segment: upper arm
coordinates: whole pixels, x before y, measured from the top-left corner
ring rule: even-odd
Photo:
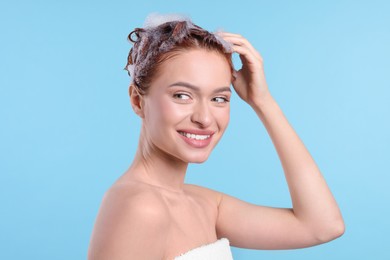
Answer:
[[[124,259],[159,259],[163,258],[165,247],[165,237],[167,233],[168,219],[164,208],[155,195],[149,194],[141,194],[133,196],[129,198],[118,192],[113,191],[105,194],[94,228],[88,253],[88,259],[111,259],[115,260]]]
[[[296,218],[292,209],[286,208],[275,208],[256,205],[246,202],[220,192],[218,215],[216,227],[218,237],[227,237],[233,246],[244,248],[259,249],[286,249],[306,247],[321,243],[311,232],[309,228]]]

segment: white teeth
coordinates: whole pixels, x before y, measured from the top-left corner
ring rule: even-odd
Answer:
[[[188,133],[182,132],[178,132],[182,135],[187,137],[188,138],[189,138],[197,140],[204,140],[210,137],[210,135],[199,135]]]

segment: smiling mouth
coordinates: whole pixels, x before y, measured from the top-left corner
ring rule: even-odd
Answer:
[[[211,135],[202,135],[190,133],[185,132],[181,131],[178,131],[178,133],[190,139],[199,140],[205,140],[209,138],[210,138]]]

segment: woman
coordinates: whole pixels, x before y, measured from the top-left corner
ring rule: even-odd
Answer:
[[[136,28],[128,37],[135,44],[130,51],[126,68],[133,79],[129,89],[131,104],[134,111],[142,120],[142,125],[137,153],[130,167],[105,194],[95,225],[88,254],[90,259],[175,259],[232,259],[229,244],[236,247],[256,249],[288,249],[312,246],[332,240],[342,235],[344,231],[344,223],[338,207],[325,181],[311,156],[285,117],[270,93],[264,75],[262,57],[244,37],[227,32],[211,33],[193,24],[189,18],[179,16],[149,15],[143,28]],[[241,98],[252,107],[266,128],[274,144],[284,169],[293,204],[293,209],[273,208],[250,204],[223,193],[195,185],[184,184],[187,164],[204,162],[224,133],[229,121],[229,100],[231,96],[230,83]],[[233,52],[239,53],[243,66],[237,73],[233,68],[231,57]]]

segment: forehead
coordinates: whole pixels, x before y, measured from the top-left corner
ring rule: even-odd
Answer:
[[[158,75],[153,81],[151,85],[158,85],[159,87],[168,86],[174,82],[180,81],[183,82],[187,82],[200,88],[211,88],[225,86],[230,86],[231,80],[231,72],[229,63],[223,55],[214,51],[200,50],[186,50],[188,51],[183,51],[164,61],[160,68]]]

